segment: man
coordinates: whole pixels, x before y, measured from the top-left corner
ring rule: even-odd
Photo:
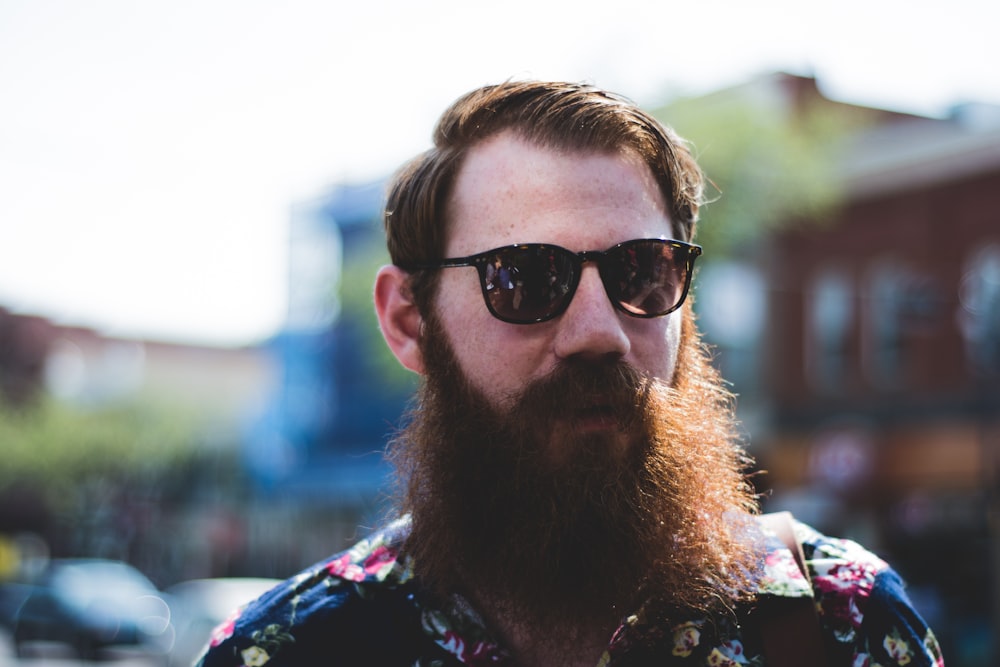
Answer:
[[[944,664],[933,635],[907,601],[898,578],[886,564],[854,543],[823,537],[802,523],[793,526],[808,566],[807,581],[789,548],[760,525],[734,425],[731,401],[699,341],[687,295],[699,247],[691,244],[702,193],[702,175],[682,140],[624,99],[589,86],[559,83],[511,82],[474,91],[457,101],[440,119],[433,148],[400,170],[389,192],[384,221],[392,265],[381,269],[375,282],[375,304],[383,335],[399,362],[424,378],[407,424],[390,445],[390,456],[399,473],[398,520],[356,546],[278,586],[218,630],[203,664],[214,665],[736,665],[819,664],[805,655],[781,656],[797,649],[797,632],[772,640],[785,602],[801,601],[819,629],[817,648],[830,665]]]

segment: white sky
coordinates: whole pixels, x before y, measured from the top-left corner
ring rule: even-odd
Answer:
[[[1000,104],[1000,4],[994,0],[826,0],[582,1],[508,0],[503,3],[444,0],[0,0],[0,306],[99,328],[107,333],[219,344],[240,344],[259,340],[279,329],[285,314],[287,221],[290,204],[316,196],[332,183],[378,178],[427,145],[434,120],[448,103],[471,88],[514,76],[588,80],[652,106],[674,95],[705,92],[778,69],[817,76],[826,94],[841,100],[933,115],[966,100]]]

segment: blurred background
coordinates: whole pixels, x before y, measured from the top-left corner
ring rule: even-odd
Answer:
[[[699,319],[735,392],[767,510],[788,509],[825,532],[858,539],[894,564],[941,640],[949,666],[1000,664],[1000,506],[1000,86],[999,5],[984,0],[859,2],[656,3],[508,2],[502,8],[447,0],[338,2],[0,0],[0,665],[107,657],[106,644],[129,642],[180,665],[231,605],[209,614],[201,600],[238,601],[345,546],[382,517],[389,480],[381,452],[415,385],[384,348],[371,307],[372,275],[385,258],[379,217],[385,182],[399,163],[429,146],[432,123],[449,102],[473,87],[514,77],[586,80],[628,95],[689,138],[714,185],[697,240],[707,249],[694,288]],[[99,581],[161,607],[136,609],[133,632],[112,637],[98,628],[53,638],[46,618],[70,628],[79,601],[46,597],[45,590],[77,591],[74,581]]]

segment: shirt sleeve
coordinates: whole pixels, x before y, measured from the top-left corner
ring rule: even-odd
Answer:
[[[878,665],[905,665],[909,667],[936,667],[945,665],[937,639],[908,598],[901,578],[885,561],[853,541],[824,536],[804,524],[798,524],[796,530],[804,548],[823,627],[831,647],[837,647],[834,664],[855,667],[874,667]]]
[[[391,587],[352,581],[329,575],[324,566],[282,584],[238,613],[214,631],[206,653],[197,664],[201,667],[351,667],[358,665],[377,665],[389,667],[411,667],[419,657],[430,655],[440,659],[440,665],[449,664],[439,648],[430,641],[422,631],[417,608],[409,601],[406,591]]]
[[[903,583],[897,573],[891,569],[886,569],[876,575],[859,635],[855,664],[905,665],[915,667],[943,666],[944,662],[939,645],[933,633],[915,609],[905,592]],[[857,662],[857,656],[870,656],[869,663]]]

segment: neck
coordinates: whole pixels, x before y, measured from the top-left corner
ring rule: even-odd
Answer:
[[[548,667],[594,667],[606,649],[613,634],[620,624],[620,611],[613,606],[600,612],[577,609],[572,617],[564,613],[555,618],[550,611],[526,610],[501,595],[478,594],[471,596],[473,603],[511,655],[517,667],[533,667],[541,665]]]

